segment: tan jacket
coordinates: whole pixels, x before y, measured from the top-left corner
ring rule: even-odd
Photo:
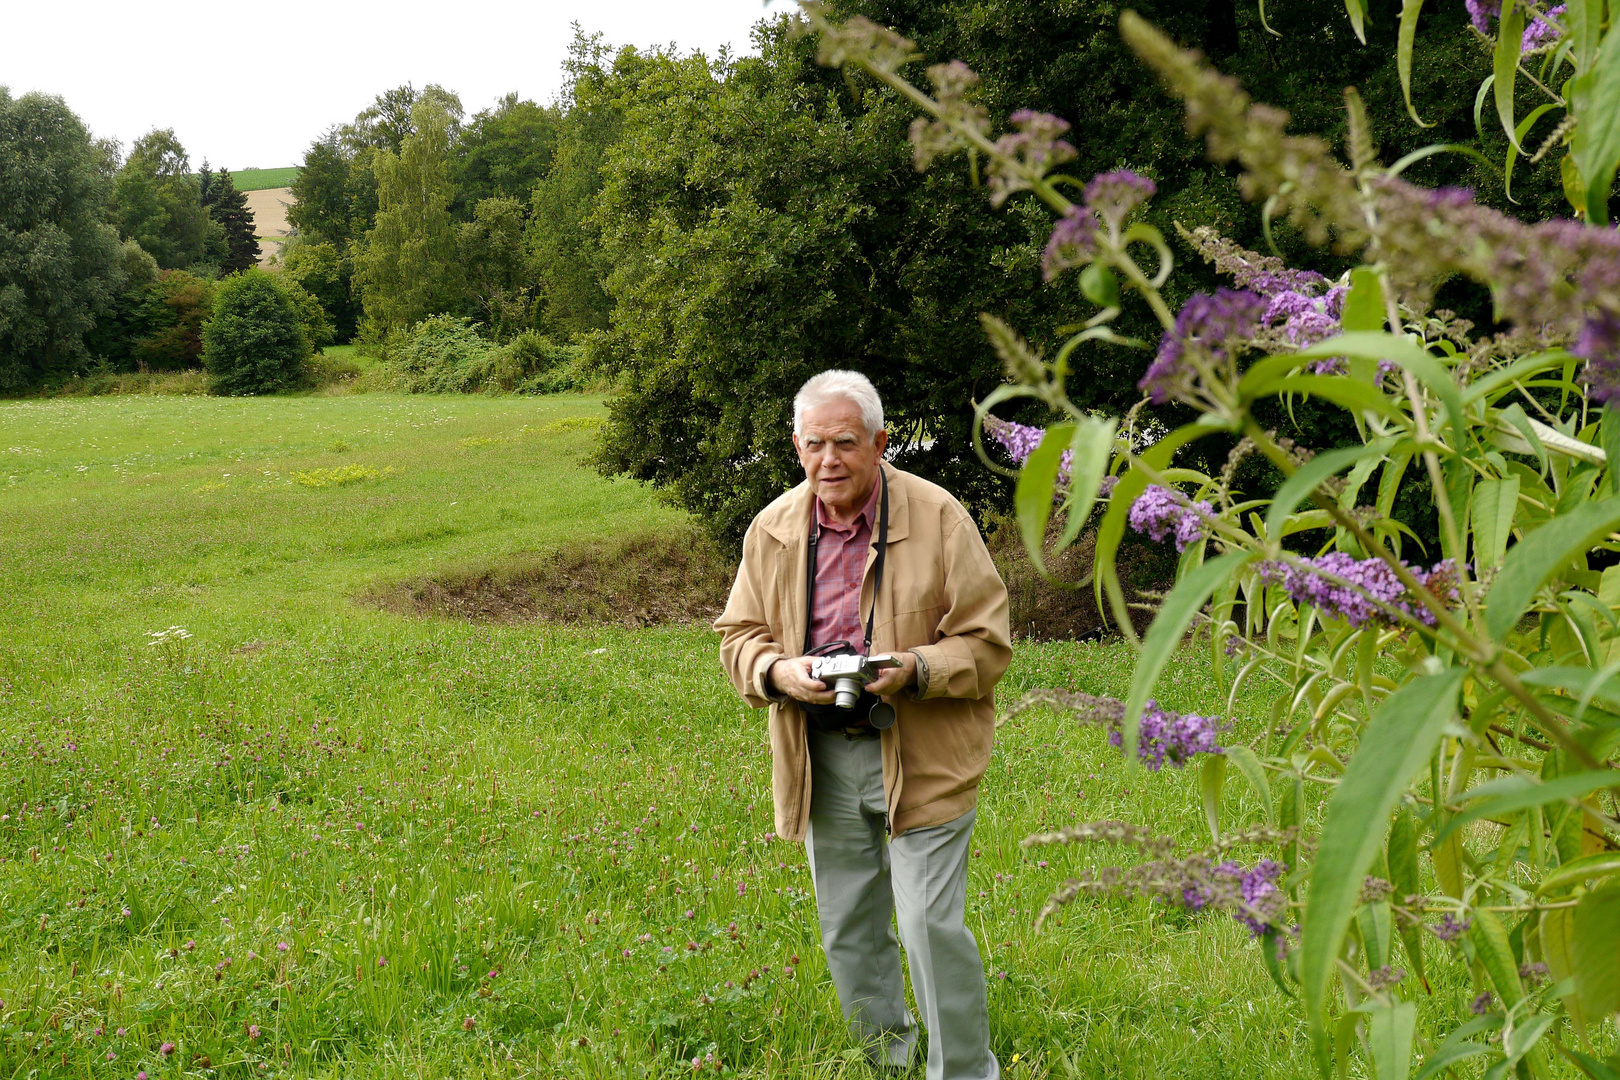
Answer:
[[[913,650],[919,655],[919,687],[888,699],[897,711],[896,723],[881,736],[885,792],[892,835],[952,820],[975,806],[978,783],[988,764],[994,731],[992,688],[1005,671],[1011,656],[1007,594],[974,522],[957,500],[939,486],[884,464],[890,499],[889,546],[874,628],[873,653]],[[796,702],[767,698],[763,677],[775,659],[800,655],[805,637],[807,541],[815,496],[803,482],[759,513],[745,537],[742,562],[725,611],[713,626],[722,634],[721,659],[729,678],[750,707],[770,707],[768,729],[773,758],[773,789],[776,832],[786,839],[803,841],[808,823],[811,783],[805,719]],[[867,559],[860,611],[870,611],[876,544]]]

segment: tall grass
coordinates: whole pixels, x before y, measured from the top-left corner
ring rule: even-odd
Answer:
[[[820,952],[804,849],[772,837],[764,717],[744,709],[719,676],[714,635],[701,626],[628,629],[410,619],[363,608],[352,598],[383,584],[623,530],[671,527],[679,519],[636,484],[599,478],[584,465],[595,426],[558,421],[601,413],[594,399],[368,396],[239,400],[133,397],[0,404],[0,1076],[638,1076],[719,1075],[868,1077],[846,1037]],[[1010,1076],[1297,1077],[1310,1071],[1296,1008],[1267,982],[1243,927],[1133,902],[1076,905],[1038,936],[1031,915],[1064,875],[1115,856],[1090,849],[1021,850],[1027,832],[1079,819],[1127,818],[1199,845],[1193,775],[1129,773],[1100,734],[1031,713],[1003,728],[985,783],[971,869],[969,918],[986,955],[994,1045]],[[1113,645],[1021,644],[1002,694],[1039,684],[1122,694],[1129,656]],[[1160,698],[1180,710],[1223,711],[1222,699],[1192,660],[1170,674]],[[356,482],[308,486],[294,476],[361,467]],[[1462,1010],[1468,988],[1444,985],[1424,1009]],[[1256,809],[1241,798],[1227,809],[1231,825]]]

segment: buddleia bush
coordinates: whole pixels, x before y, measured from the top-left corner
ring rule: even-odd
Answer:
[[[1120,747],[1133,768],[1197,768],[1209,847],[1186,853],[1143,824],[1098,821],[1028,838],[1025,844],[1097,844],[1136,852],[1128,865],[1099,865],[1067,881],[1045,904],[1042,919],[1083,898],[1138,896],[1197,913],[1226,913],[1251,931],[1259,964],[1301,1006],[1322,1073],[1345,1075],[1358,1055],[1377,1078],[1433,1077],[1462,1062],[1489,1077],[1620,1076],[1612,1022],[1620,1009],[1620,770],[1620,468],[1620,235],[1604,225],[1620,143],[1620,33],[1597,0],[1550,9],[1469,2],[1477,28],[1495,34],[1497,114],[1517,146],[1533,120],[1513,116],[1515,80],[1536,78],[1565,117],[1536,154],[1566,150],[1565,189],[1577,217],[1527,224],[1478,205],[1468,190],[1425,190],[1401,178],[1411,160],[1379,162],[1358,95],[1346,90],[1346,161],[1320,139],[1286,133],[1288,119],[1127,11],[1119,25],[1127,44],[1185,105],[1188,128],[1266,214],[1361,264],[1335,281],[1192,227],[1184,239],[1229,282],[1172,308],[1164,292],[1175,266],[1167,239],[1141,218],[1155,185],[1125,169],[1082,180],[1053,172],[1076,155],[1062,119],[1025,110],[998,136],[962,63],[928,67],[929,94],[900,74],[917,59],[912,43],[865,19],[836,25],[805,3],[825,63],[846,65],[895,89],[922,112],[910,131],[919,168],[965,151],[994,203],[1033,196],[1056,217],[1042,262],[1048,280],[1073,274],[1090,305],[1055,356],[1042,356],[1006,323],[983,319],[1008,381],[979,403],[975,444],[985,423],[1016,459],[1018,523],[1035,562],[1073,541],[1098,512],[1093,571],[1097,596],[1139,652],[1127,698],[1115,702],[1070,687],[1036,692],[1013,708],[1058,708]],[[1177,580],[1138,639],[1115,570],[1121,542],[1134,533],[1177,550]],[[1121,418],[1089,413],[1070,402],[1070,379],[1103,349],[1140,349],[1144,401]],[[1191,629],[1201,632],[1213,673],[1229,692],[1228,716],[1195,716],[1154,695]],[[1259,421],[1309,399],[1342,412],[1360,435],[1356,445],[1320,451]],[[1392,507],[1414,477],[1427,481],[1438,514],[1439,551],[1424,551]],[[1489,289],[1497,326],[1478,328],[1433,304],[1438,286],[1458,277]],[[1066,419],[1034,437],[1011,439],[989,410],[1018,397],[1040,400]],[[1112,329],[1127,292],[1142,299],[1161,324],[1157,342],[1130,339]],[[1235,444],[1222,469],[1204,473],[1177,451],[1216,435]],[[1245,493],[1240,479],[1249,460],[1263,460],[1285,478],[1272,495]],[[1469,981],[1473,1015],[1462,1023],[1434,991]],[[1168,402],[1192,408],[1195,421],[1155,432],[1148,418]],[[1254,790],[1248,819],[1223,797],[1229,776]],[[1410,71],[1410,35],[1402,35],[1402,77]],[[1042,547],[1055,518],[1061,542]],[[1346,3],[1358,29],[1366,7]],[[1247,715],[1239,701],[1273,704]]]

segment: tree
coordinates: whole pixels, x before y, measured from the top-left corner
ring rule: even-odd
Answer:
[[[116,192],[121,237],[135,240],[165,269],[187,268],[205,260],[212,239],[223,249],[223,230],[212,223],[202,201],[200,180],[190,173],[189,157],[171,128],[152,131],[137,140],[117,177]]]
[[[493,197],[479,201],[474,210],[473,221],[461,224],[457,244],[471,303],[496,340],[503,340],[532,327],[534,282],[524,242],[525,230],[524,204],[515,198]]]
[[[508,94],[493,108],[479,112],[463,129],[457,142],[451,173],[457,196],[452,211],[463,220],[471,216],[472,209],[485,198],[504,197],[527,201],[535,186],[545,177],[552,163],[560,122],[559,112]]]
[[[333,339],[342,343],[352,339],[356,331],[359,312],[351,291],[352,263],[330,242],[313,243],[299,237],[285,246],[277,272],[313,297],[321,307],[332,330]]]
[[[646,61],[633,50],[622,50],[615,59],[597,36],[575,35],[565,67],[568,75],[564,109],[551,168],[533,192],[527,243],[540,281],[547,327],[567,336],[607,328],[613,302],[603,286],[612,264],[603,248],[600,225],[594,215],[597,196],[603,184],[603,164],[609,148],[619,137],[624,96],[633,86]]]
[[[82,124],[59,97],[33,93],[14,98],[0,86],[0,391],[20,388],[46,376],[66,372],[87,357],[84,341],[98,315],[110,308],[123,281],[122,254],[116,230],[109,225],[109,148],[94,142]]]
[[[456,228],[448,210],[452,194],[448,173],[452,115],[436,100],[425,95],[412,109],[413,134],[406,136],[398,153],[380,149],[375,156],[379,203],[376,221],[356,259],[356,272],[367,322],[378,332],[406,328],[428,315],[451,310],[459,300],[461,269],[456,259]]]
[[[287,211],[288,222],[303,237],[315,243],[328,243],[344,248],[354,238],[363,234],[370,222],[356,205],[351,188],[353,157],[341,143],[338,133],[335,129],[313,143],[307,151],[298,174],[291,186],[292,202]]]
[[[223,169],[211,177],[206,162],[201,173],[202,181],[201,200],[212,218],[223,230],[226,244],[226,254],[221,267],[227,273],[238,272],[257,265],[261,251],[256,235],[255,219],[248,207],[246,194],[236,189],[228,170]]]
[[[232,396],[271,393],[297,384],[311,350],[299,305],[275,276],[255,268],[228,278],[218,286],[212,317],[202,330],[203,358],[215,392]]]
[[[651,73],[610,84],[620,132],[604,152],[600,193],[577,220],[601,235],[613,327],[593,352],[625,373],[604,442],[604,466],[650,481],[732,539],[797,470],[786,440],[788,398],[802,379],[829,366],[853,366],[873,377],[902,430],[898,461],[956,490],[979,512],[1009,504],[1011,486],[988,473],[969,451],[970,406],[1000,385],[1003,376],[978,324],[983,311],[1005,317],[1050,351],[1062,341],[1063,305],[1081,302],[1073,279],[1043,284],[1039,256],[1052,227],[1044,211],[1020,195],[996,211],[962,159],[919,175],[903,137],[914,115],[893,93],[863,76],[828,71],[777,22],[760,30],[761,56],[721,66],[641,58]],[[1175,221],[1213,227],[1263,249],[1260,214],[1184,132],[1176,105],[1147,82],[1112,30],[1118,6],[1098,0],[1031,5],[1005,0],[833,0],[836,15],[865,14],[915,37],[931,63],[962,57],[982,76],[977,93],[999,134],[1016,108],[1039,108],[1068,118],[1080,178],[1126,165],[1155,179],[1162,193],[1147,219],[1173,238]],[[1474,90],[1491,65],[1461,21],[1427,14],[1417,29],[1422,59],[1414,77],[1445,136],[1414,128],[1406,114],[1393,62],[1394,19],[1368,29],[1377,44],[1356,45],[1338,0],[1298,0],[1273,22],[1284,38],[1272,39],[1250,5],[1163,3],[1141,4],[1178,37],[1242,59],[1241,75],[1264,68],[1263,92],[1332,136],[1343,128],[1340,114],[1322,105],[1321,80],[1361,85],[1389,159],[1434,139],[1471,135]],[[1121,414],[1132,405],[1146,360],[1140,350],[1089,343],[1074,353],[1076,403]],[[1412,166],[1427,184],[1467,183],[1474,167],[1454,155]],[[1156,341],[1159,332],[1142,301],[1129,298],[1120,332]],[[1193,262],[1176,288],[1213,288],[1213,272]],[[1290,256],[1305,251],[1300,235],[1281,223],[1272,231]],[[1336,275],[1346,264],[1319,252],[1302,261]],[[536,192],[534,219],[544,222],[547,180]]]

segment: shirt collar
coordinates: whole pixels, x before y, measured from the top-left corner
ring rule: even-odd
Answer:
[[[825,506],[819,498],[814,496],[818,527],[829,528],[842,532],[846,531],[853,532],[861,527],[863,518],[867,527],[871,528],[875,521],[876,509],[882,486],[882,480],[880,476],[875,483],[867,501],[851,523],[846,525],[837,522],[828,514]]]

